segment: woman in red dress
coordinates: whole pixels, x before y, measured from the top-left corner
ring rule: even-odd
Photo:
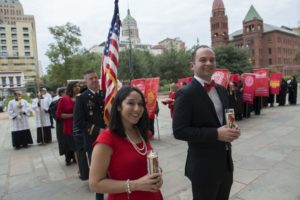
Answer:
[[[56,112],[57,119],[59,119],[63,121],[63,137],[65,160],[67,166],[71,164],[71,160],[73,160],[74,164],[76,162],[74,153],[76,150],[73,138],[73,111],[75,104],[75,98],[78,93],[79,95],[80,89],[79,82],[75,81],[73,82],[68,83],[66,91],[66,95],[61,98],[58,104]]]
[[[112,106],[110,119],[109,128],[99,134],[93,150],[92,157],[89,180],[90,189],[95,192],[100,193],[108,193],[108,200],[162,200],[163,198],[160,189],[162,185],[162,177],[161,173],[155,173],[151,175],[147,175],[147,154],[152,148],[148,138],[148,114],[146,108],[145,100],[143,94],[136,88],[129,86],[124,86],[117,93]]]

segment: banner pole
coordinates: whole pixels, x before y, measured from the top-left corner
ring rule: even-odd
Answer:
[[[157,114],[156,116],[155,114],[156,118],[157,131],[158,135],[158,140],[160,140],[160,134],[159,129],[158,118]]]

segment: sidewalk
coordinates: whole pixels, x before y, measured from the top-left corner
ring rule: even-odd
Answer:
[[[250,119],[245,119],[238,122],[242,132],[240,139],[233,143],[233,154],[235,166],[234,181],[231,193],[231,200],[300,200],[300,194],[300,111],[300,105],[294,106],[275,107],[263,109],[260,116],[252,115]],[[6,113],[0,113],[0,200],[15,200],[19,199],[32,200],[95,200],[94,194],[88,192],[88,185],[86,181],[78,180],[77,165],[65,166],[64,157],[59,157],[55,135],[55,129],[52,129],[53,143],[46,145],[33,145],[27,149],[14,150],[11,145],[11,137],[9,129],[9,123]],[[169,111],[166,106],[160,105],[159,122],[160,140],[157,139],[157,132],[152,144],[159,153],[160,165],[162,166],[164,183],[162,192],[166,200],[192,200],[190,182],[184,175],[184,169],[187,147],[186,143],[173,138]],[[30,126],[34,142],[36,141],[36,134],[35,121],[33,116],[30,120]]]

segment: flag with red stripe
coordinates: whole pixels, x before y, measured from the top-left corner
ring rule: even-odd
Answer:
[[[108,37],[106,42],[102,59],[101,76],[101,89],[106,92],[105,100],[104,115],[104,120],[107,125],[108,125],[109,119],[109,113],[112,101],[118,89],[117,72],[119,57],[118,59],[119,49],[119,41],[121,21],[119,15],[118,0],[115,0],[115,6],[113,18],[111,24],[111,26],[109,30]]]

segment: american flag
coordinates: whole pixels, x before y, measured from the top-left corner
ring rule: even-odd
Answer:
[[[102,60],[101,75],[101,89],[106,92],[105,100],[104,113],[104,120],[107,125],[108,125],[109,119],[109,113],[112,101],[116,93],[118,88],[117,71],[118,64],[119,43],[120,29],[121,23],[119,15],[118,0],[115,0],[115,6],[113,18],[111,24],[111,26],[109,30],[108,37],[106,42]]]

